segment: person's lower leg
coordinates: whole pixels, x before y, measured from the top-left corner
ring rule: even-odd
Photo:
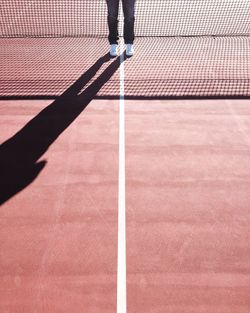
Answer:
[[[108,11],[108,22],[109,34],[108,39],[110,44],[118,44],[119,37],[118,30],[118,23],[119,5],[119,0],[105,0],[107,1]]]
[[[124,38],[125,44],[133,44],[134,42],[135,34],[134,34],[135,14],[135,0],[122,0],[123,9],[124,15]]]

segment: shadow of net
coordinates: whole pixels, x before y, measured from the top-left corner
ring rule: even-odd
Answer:
[[[213,0],[206,2],[198,0],[136,0],[136,27],[135,56],[125,61],[125,94],[127,98],[143,99],[147,98],[210,97],[250,97],[250,25],[249,21],[250,9],[250,2],[243,0]],[[0,98],[54,98],[59,96],[102,55],[108,52],[106,5],[105,0],[35,0],[31,2],[24,0],[3,0],[1,4],[0,39]],[[119,98],[120,87],[119,72],[116,72],[97,94],[95,98]],[[89,84],[106,69],[104,64]],[[122,36],[122,17],[120,13],[120,33]]]
[[[161,37],[137,38],[135,45],[136,51],[135,56],[125,61],[125,97],[130,98],[140,99],[147,98],[195,97],[250,97],[250,38],[246,36],[238,36],[236,37]],[[1,64],[0,75],[0,92],[1,98],[54,98],[60,95],[102,55],[107,52],[108,46],[105,38],[15,38],[10,39],[0,39],[0,58],[6,60]],[[95,98],[119,98],[120,88],[120,78],[118,70],[98,93]],[[106,63],[96,74],[89,83],[90,85],[105,69]]]

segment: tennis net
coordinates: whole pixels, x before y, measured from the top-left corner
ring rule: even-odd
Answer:
[[[250,35],[250,0],[244,0],[136,0],[136,24],[135,28],[137,37],[147,37],[154,36],[158,37],[187,36],[225,36]],[[107,37],[107,10],[105,0],[1,0],[0,9],[0,37]],[[122,23],[120,23],[120,33],[122,36]],[[122,22],[122,14],[120,14],[119,22]]]

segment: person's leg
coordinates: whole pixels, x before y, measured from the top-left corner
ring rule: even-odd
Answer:
[[[108,9],[108,19],[109,35],[108,39],[110,44],[112,45],[114,44],[118,44],[119,35],[118,32],[118,21],[119,5],[119,1],[121,0],[106,0]]]
[[[125,44],[133,44],[135,36],[134,32],[135,14],[135,4],[136,0],[122,0],[124,16],[124,38]]]

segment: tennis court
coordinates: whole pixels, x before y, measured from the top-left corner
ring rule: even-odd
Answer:
[[[188,0],[137,0],[135,55],[131,58],[125,58],[122,36],[120,43],[120,56],[112,60],[107,54],[108,50],[105,1],[88,0],[18,1],[2,0],[0,15],[0,144],[0,270],[1,274],[0,311],[6,313],[67,313],[114,313],[248,313],[250,306],[249,226],[250,216],[250,31],[249,21],[250,3],[243,0],[213,0],[208,2]]]

